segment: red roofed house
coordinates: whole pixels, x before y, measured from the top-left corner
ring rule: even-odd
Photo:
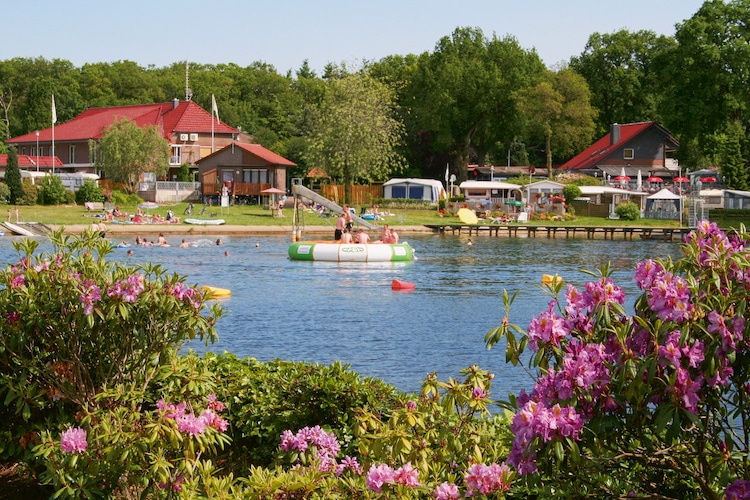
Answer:
[[[678,176],[679,167],[677,161],[667,156],[679,147],[679,142],[665,129],[653,121],[627,124],[612,124],[609,132],[588,148],[558,168],[558,169],[611,178],[624,174],[635,181],[640,170],[642,176],[660,176],[666,179]]]
[[[233,143],[198,161],[199,174],[202,184],[202,193],[204,197],[220,197],[225,187],[231,201],[238,197],[249,202],[260,202],[263,189],[275,188],[286,191],[286,169],[297,165],[292,162],[258,144]]]
[[[62,167],[63,163],[58,157],[42,156],[37,157],[23,154],[25,155],[17,155],[18,161],[18,167],[23,170],[46,172],[52,169],[53,165],[56,169]],[[8,154],[0,154],[0,167],[4,173],[8,160]]]
[[[213,116],[193,101],[180,101],[176,99],[170,102],[151,104],[95,108],[89,108],[72,120],[54,126],[54,144],[55,154],[63,163],[63,172],[95,172],[95,159],[90,149],[90,141],[98,142],[108,127],[118,120],[125,118],[130,119],[140,126],[156,126],[170,145],[170,166],[175,168],[170,173],[171,178],[183,163],[194,166],[198,160],[236,140],[250,142],[250,136],[218,120],[212,121]],[[24,155],[35,156],[37,143],[40,153],[52,152],[52,127],[37,132],[33,132],[7,140],[6,143],[16,145],[19,156]]]

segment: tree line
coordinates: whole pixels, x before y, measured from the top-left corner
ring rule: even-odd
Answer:
[[[650,31],[622,30],[609,34],[593,33],[581,53],[551,69],[546,67],[534,49],[523,49],[513,36],[487,35],[477,28],[461,27],[437,41],[433,49],[420,54],[395,55],[356,64],[329,63],[319,76],[305,60],[297,70],[281,74],[271,65],[257,62],[245,67],[234,64],[189,64],[189,83],[191,98],[205,109],[211,109],[211,95],[215,94],[223,121],[253,135],[255,141],[300,165],[292,175],[303,175],[316,164],[326,164],[333,178],[367,181],[394,174],[443,178],[446,166],[461,179],[466,177],[466,164],[517,164],[551,165],[565,162],[607,131],[611,124],[655,120],[672,132],[682,145],[676,155],[683,166],[693,169],[719,165],[730,187],[748,189],[748,128],[750,117],[750,27],[750,0],[707,0],[692,17],[676,25],[675,36],[662,36]],[[166,67],[142,67],[131,61],[88,63],[79,68],[64,59],[16,58],[0,61],[0,140],[48,127],[51,123],[50,94],[55,94],[58,123],[72,119],[88,107],[151,103],[186,97],[186,61],[176,62]],[[382,120],[365,120],[353,110],[366,102],[389,120],[386,137],[366,154],[332,152],[322,132],[350,134],[356,122],[360,141],[383,128]],[[351,130],[328,130],[335,120],[324,120],[339,112]],[[359,86],[341,83],[346,78],[359,80]],[[378,104],[365,100],[369,96],[377,96]],[[330,108],[338,102],[343,109]]]

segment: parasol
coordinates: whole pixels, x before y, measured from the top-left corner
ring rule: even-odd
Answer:
[[[661,177],[657,176],[651,176],[647,178],[646,181],[652,183],[662,183],[663,181],[663,179]]]
[[[283,190],[273,187],[272,188],[268,188],[261,191],[259,191],[263,194],[285,194],[287,193]]]
[[[478,224],[478,219],[475,213],[467,208],[461,208],[457,214],[459,218],[463,223],[468,224]]]
[[[700,180],[701,182],[708,183],[713,183],[717,181],[716,177],[710,176],[706,176],[708,177],[701,177]]]
[[[615,177],[614,180],[619,181],[630,181],[631,179],[629,176],[625,175],[619,175]]]
[[[691,181],[686,177],[682,176],[681,176],[678,177],[673,179],[673,182],[680,183],[686,183]]]

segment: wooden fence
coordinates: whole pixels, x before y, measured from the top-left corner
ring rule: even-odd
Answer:
[[[351,205],[371,205],[375,199],[379,199],[383,197],[382,184],[372,184],[368,185],[351,185],[351,199],[347,201]],[[345,190],[345,185],[329,184],[321,185],[320,192],[321,195],[339,204],[343,202]]]

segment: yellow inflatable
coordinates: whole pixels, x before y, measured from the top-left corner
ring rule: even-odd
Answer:
[[[231,290],[223,288],[216,287],[205,285],[202,287],[205,291],[210,293],[213,298],[223,298],[231,296]]]

